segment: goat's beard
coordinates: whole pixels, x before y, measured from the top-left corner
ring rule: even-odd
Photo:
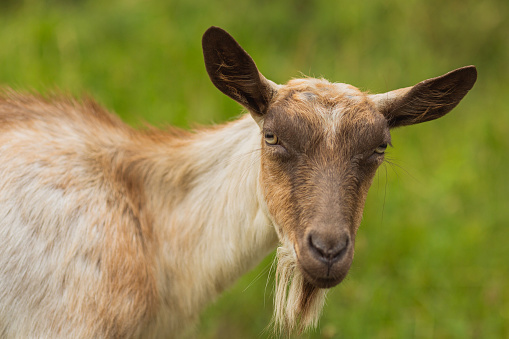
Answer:
[[[277,262],[275,285],[274,308],[273,322],[276,332],[282,332],[291,333],[295,331],[301,332],[306,329],[316,327],[323,308],[326,296],[327,290],[316,287],[305,280],[298,266],[296,254],[292,245],[283,243],[277,250],[276,258]]]

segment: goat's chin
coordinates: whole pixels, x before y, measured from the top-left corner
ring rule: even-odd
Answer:
[[[346,273],[345,275],[338,278],[326,278],[314,277],[309,274],[304,270],[306,269],[301,268],[301,271],[303,275],[305,280],[314,287],[324,289],[328,289],[333,287],[339,284],[343,281],[346,276]]]
[[[310,284],[317,288],[326,289],[331,288],[341,283],[346,277],[349,271],[352,262],[348,260],[342,263],[333,269],[333,274],[327,275],[328,274],[323,274],[321,269],[317,270],[314,266],[307,265],[299,262],[299,268],[303,275],[305,280]]]

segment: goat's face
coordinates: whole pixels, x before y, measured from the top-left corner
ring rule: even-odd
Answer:
[[[336,285],[346,276],[353,259],[355,235],[360,223],[364,202],[375,171],[383,161],[385,148],[390,141],[389,127],[386,119],[367,96],[352,86],[341,84],[332,84],[324,80],[305,79],[292,81],[278,89],[278,93],[264,116],[262,127],[261,178],[269,210],[275,222],[280,239],[295,250],[299,266],[307,281],[315,286],[323,288]]]
[[[228,33],[214,26],[205,33],[202,41],[207,72],[216,87],[248,109],[261,130],[261,180],[267,205],[282,244],[278,251],[275,320],[279,324],[291,329],[299,321],[304,326],[316,323],[324,298],[323,288],[335,286],[346,276],[353,259],[355,235],[360,223],[364,202],[375,171],[383,161],[385,148],[390,141],[389,129],[437,119],[452,110],[472,87],[478,75],[474,66],[463,67],[436,78],[425,80],[413,86],[382,94],[368,95],[351,86],[314,79],[292,80],[287,85],[279,86],[268,80],[260,73],[252,59]]]

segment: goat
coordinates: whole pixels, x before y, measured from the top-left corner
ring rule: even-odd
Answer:
[[[202,308],[278,245],[274,320],[276,328],[293,332],[317,324],[327,290],[343,281],[352,263],[355,239],[368,189],[390,143],[390,129],[437,119],[452,110],[472,87],[478,75],[475,66],[467,66],[409,87],[382,94],[367,94],[350,85],[311,78],[292,80],[280,86],[262,76],[252,59],[228,33],[214,26],[205,31],[202,42],[206,69],[212,82],[219,90],[245,107],[249,112],[233,122],[192,132],[173,129],[163,131],[155,129],[135,130],[88,98],[79,100],[60,95],[21,94],[7,88],[0,97],[0,337],[102,338],[181,337]]]

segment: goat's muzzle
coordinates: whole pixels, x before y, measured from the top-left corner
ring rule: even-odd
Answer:
[[[302,272],[307,281],[318,288],[330,288],[340,283],[346,276],[353,260],[354,248],[353,240],[347,230],[331,232],[312,230],[307,233],[305,237],[301,240],[298,253],[299,263]]]

